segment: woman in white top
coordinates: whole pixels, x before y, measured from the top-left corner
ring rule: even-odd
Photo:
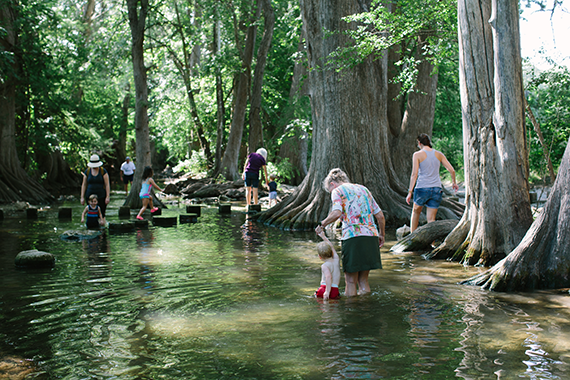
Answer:
[[[417,139],[419,151],[413,154],[413,165],[408,194],[405,201],[410,204],[413,195],[413,201],[414,201],[411,219],[411,232],[418,228],[419,219],[423,206],[427,206],[426,214],[428,223],[435,221],[438,209],[442,199],[442,187],[439,172],[440,164],[443,164],[446,169],[450,172],[453,183],[453,188],[456,192],[458,188],[456,181],[455,170],[443,153],[432,149],[430,137],[426,134],[420,134]]]

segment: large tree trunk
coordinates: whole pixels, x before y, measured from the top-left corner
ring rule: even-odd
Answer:
[[[260,114],[261,109],[262,91],[263,78],[268,55],[271,44],[275,21],[275,15],[270,0],[259,0],[263,10],[264,20],[264,33],[258,50],[256,64],[254,72],[249,118],[250,127],[249,132],[249,140],[248,149],[250,153],[255,151],[263,145],[263,132]]]
[[[460,77],[465,160],[466,192],[466,211],[461,221],[440,247],[430,254],[429,258],[450,258],[468,264],[493,265],[503,258],[518,245],[532,221],[529,196],[528,167],[524,129],[524,115],[520,49],[518,2],[510,0],[460,0],[458,5],[460,60]]]
[[[306,37],[310,72],[309,74],[313,125],[313,153],[308,175],[293,195],[261,215],[259,220],[285,229],[302,230],[313,228],[329,212],[330,196],[322,188],[322,181],[331,168],[339,167],[346,171],[351,181],[368,187],[382,208],[389,222],[407,220],[411,209],[404,202],[406,189],[398,180],[392,168],[388,138],[387,101],[387,57],[375,60],[370,57],[353,69],[348,69],[340,73],[322,66],[326,58],[335,48],[351,42],[342,32],[350,26],[340,19],[347,15],[362,11],[358,1],[334,0],[301,0],[301,8]],[[331,36],[324,36],[327,29],[341,32]]]
[[[480,285],[484,288],[497,291],[530,291],[536,289],[545,289],[566,288],[570,287],[570,232],[570,142],[569,140],[555,183],[548,199],[540,215],[534,222],[519,245],[504,259],[487,271],[464,282],[465,284]]]
[[[241,72],[238,75],[237,82],[235,86],[232,119],[229,136],[219,172],[228,180],[234,180],[238,178],[239,171],[238,166],[239,155],[243,134],[247,105],[249,97],[251,80],[251,67],[255,43],[257,27],[255,21],[260,17],[256,17],[254,20],[250,20],[250,24],[247,29],[245,44],[243,51],[241,54],[242,62]],[[236,38],[236,44],[240,45]]]
[[[15,4],[6,3],[0,9],[0,23],[4,30],[0,38],[0,44],[4,51],[12,53],[16,60],[2,68],[9,75],[0,82],[0,203],[7,203],[17,201],[26,201],[34,203],[45,203],[53,200],[52,196],[36,181],[29,177],[21,165],[18,157],[16,143],[16,106],[15,102],[17,89],[17,81],[19,68],[18,57],[18,33],[15,27],[17,16]]]
[[[80,188],[82,179],[81,175],[71,170],[70,166],[65,161],[63,155],[59,149],[45,154],[38,154],[37,157],[39,167],[39,171],[46,174],[46,178],[42,183],[43,187],[49,190],[51,194],[58,196],[64,194],[70,194]]]
[[[151,166],[151,157],[150,136],[148,121],[148,89],[146,68],[144,62],[144,42],[145,24],[148,11],[148,0],[127,0],[128,13],[132,39],[132,57],[135,88],[135,125],[136,147],[136,162],[137,168],[132,186],[129,194],[125,200],[124,205],[133,208],[140,208],[142,204],[139,194],[142,183],[142,174],[145,166]],[[154,198],[155,203],[159,200]]]

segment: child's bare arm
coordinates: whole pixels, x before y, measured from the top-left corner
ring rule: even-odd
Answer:
[[[87,212],[88,208],[89,207],[85,207],[84,211],[82,213],[81,218],[81,222],[84,222],[85,216]]]
[[[324,276],[325,278],[326,289],[324,294],[323,295],[323,299],[328,301],[332,287],[332,274],[329,268],[326,264],[322,264],[321,268]]]
[[[319,231],[318,236],[322,238],[324,242],[326,242],[331,248],[333,253],[333,257],[336,259],[338,259],[339,258],[333,245],[330,241],[326,236],[321,226],[321,230]]]
[[[152,178],[151,178],[149,182],[152,186],[161,192],[163,192],[163,189],[162,189],[156,184]]]

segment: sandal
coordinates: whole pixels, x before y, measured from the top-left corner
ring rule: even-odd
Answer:
[[[158,207],[155,207],[151,209],[151,213],[153,213],[157,211],[158,209]]]
[[[144,218],[142,216],[138,215],[137,214],[136,219],[140,220],[144,220]]]

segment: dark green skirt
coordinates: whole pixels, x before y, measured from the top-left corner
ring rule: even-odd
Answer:
[[[349,273],[378,269],[382,269],[379,244],[379,240],[377,236],[359,236],[342,241],[342,257],[343,271]]]

